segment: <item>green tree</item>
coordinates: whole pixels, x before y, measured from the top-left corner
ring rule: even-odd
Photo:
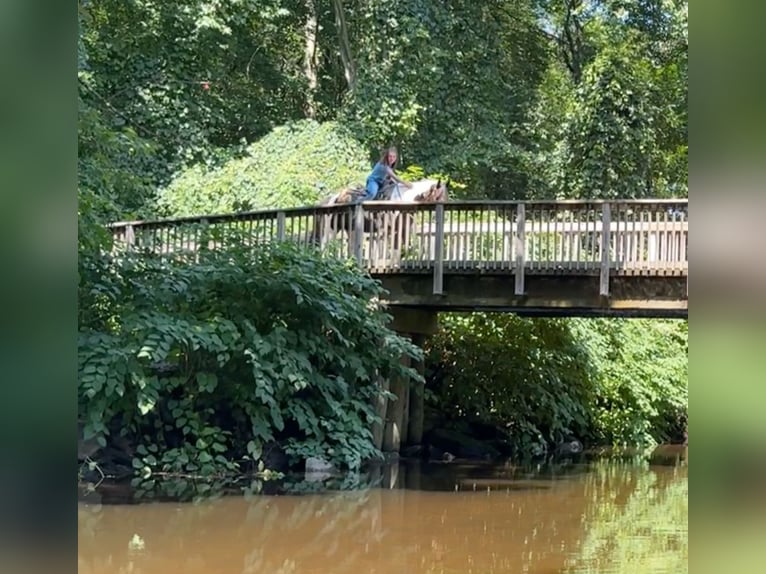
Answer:
[[[687,72],[686,3],[654,0],[643,2],[598,2],[587,5],[578,0],[567,0],[561,9],[550,12],[559,58],[552,61],[545,81],[541,84],[538,103],[529,116],[528,129],[537,135],[528,165],[534,170],[532,194],[537,197],[579,197],[592,198],[685,196],[687,191]]]
[[[473,195],[499,196],[515,185],[523,183],[518,177],[517,163],[526,140],[518,128],[547,61],[546,39],[538,28],[532,4],[528,2],[452,2],[445,4],[423,2],[419,0],[398,0],[394,2],[366,2],[356,10],[354,23],[362,32],[355,36],[358,71],[356,89],[348,95],[344,117],[353,125],[363,141],[378,147],[390,142],[397,142],[406,161],[424,166],[427,171],[447,172],[457,179],[468,182]]]
[[[143,137],[156,143],[155,160],[150,172],[156,183],[163,183],[180,166],[201,161],[215,161],[215,149],[255,140],[276,125],[304,116],[306,80],[300,62],[304,39],[302,29],[303,3],[278,0],[254,3],[244,0],[217,2],[207,0],[122,2],[114,0],[81,1],[82,41],[89,55],[92,82],[87,89],[87,97],[92,105],[111,112],[114,127],[129,126]]]
[[[507,314],[472,313],[443,316],[441,330],[428,344],[428,386],[439,410],[453,420],[476,420],[492,424],[507,430],[519,454],[525,456],[544,453],[549,444],[554,444],[572,435],[582,437],[587,434],[590,422],[588,406],[592,399],[593,388],[586,347],[574,336],[566,322],[559,320],[530,320]]]

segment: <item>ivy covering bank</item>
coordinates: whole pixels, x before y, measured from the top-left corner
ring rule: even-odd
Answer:
[[[298,207],[315,204],[322,198],[352,183],[363,183],[370,168],[366,152],[359,142],[338,124],[334,122],[319,123],[311,120],[304,120],[279,127],[246,148],[240,157],[231,159],[220,166],[210,169],[201,164],[182,172],[159,194],[158,207],[160,213],[178,216],[233,212],[244,210]]]

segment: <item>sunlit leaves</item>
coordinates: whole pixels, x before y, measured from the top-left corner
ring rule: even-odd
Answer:
[[[688,405],[687,386],[686,326],[682,321],[581,319],[523,319],[510,315],[466,314],[443,317],[441,331],[430,344],[429,361],[433,393],[430,400],[455,419],[479,419],[508,428],[512,440],[521,454],[533,454],[572,435],[591,443],[642,445],[677,438]]]
[[[163,212],[175,215],[195,215],[274,207],[293,207],[311,204],[350,184],[363,183],[370,165],[367,155],[361,146],[337,124],[330,122],[320,124],[313,121],[304,121],[280,127],[249,147],[241,158],[233,159],[218,168],[209,171],[199,166],[183,172],[160,194],[158,206]]]
[[[538,104],[530,114],[529,128],[535,150],[528,156],[533,196],[593,198],[636,197],[684,197],[687,193],[687,75],[686,2],[671,0],[642,2],[604,0],[591,4],[595,9],[577,14],[580,38],[577,75],[566,67],[573,56],[551,61],[545,81],[540,85]],[[564,19],[563,9],[583,4],[568,0],[563,3],[550,3],[548,8],[560,38],[567,46],[565,21],[572,27],[572,19]]]

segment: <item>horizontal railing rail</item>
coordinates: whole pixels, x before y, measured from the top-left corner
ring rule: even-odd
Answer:
[[[144,221],[111,223],[115,249],[195,258],[202,249],[219,249],[234,245],[253,247],[272,241],[288,241],[318,247],[331,256],[354,259],[373,274],[433,272],[435,294],[442,293],[443,274],[472,271],[514,274],[516,295],[525,291],[525,274],[589,274],[599,276],[600,294],[609,295],[609,275],[620,274],[688,274],[688,199],[664,200],[481,201],[476,200],[435,203],[366,202],[360,204],[306,207]]]

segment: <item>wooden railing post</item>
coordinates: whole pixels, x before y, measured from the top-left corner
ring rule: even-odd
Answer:
[[[515,295],[523,295],[525,291],[525,279],[524,275],[525,261],[525,204],[519,203],[516,208],[517,220],[517,226],[516,235],[514,243],[515,265],[514,271],[515,279],[515,287],[514,291]]]
[[[443,203],[437,203],[435,207],[435,221],[434,256],[433,279],[433,294],[438,295],[443,295],[443,259],[444,255],[443,251],[444,241],[444,219],[445,215]]]
[[[277,214],[277,240],[281,242],[285,240],[286,215],[284,211],[279,211]]]
[[[602,204],[602,222],[601,245],[600,285],[600,295],[605,297],[609,295],[610,254],[611,215],[610,205],[609,202]]]
[[[361,267],[363,263],[363,247],[364,225],[364,215],[362,203],[357,203],[354,208],[354,223],[353,246],[353,255],[358,265]]]
[[[200,244],[197,251],[207,251],[214,247],[214,244],[211,248],[210,228],[208,218],[202,218],[200,221],[201,225],[200,240]]]
[[[135,233],[134,228],[132,224],[128,224],[125,229],[125,242],[127,251],[132,251],[135,245]]]

